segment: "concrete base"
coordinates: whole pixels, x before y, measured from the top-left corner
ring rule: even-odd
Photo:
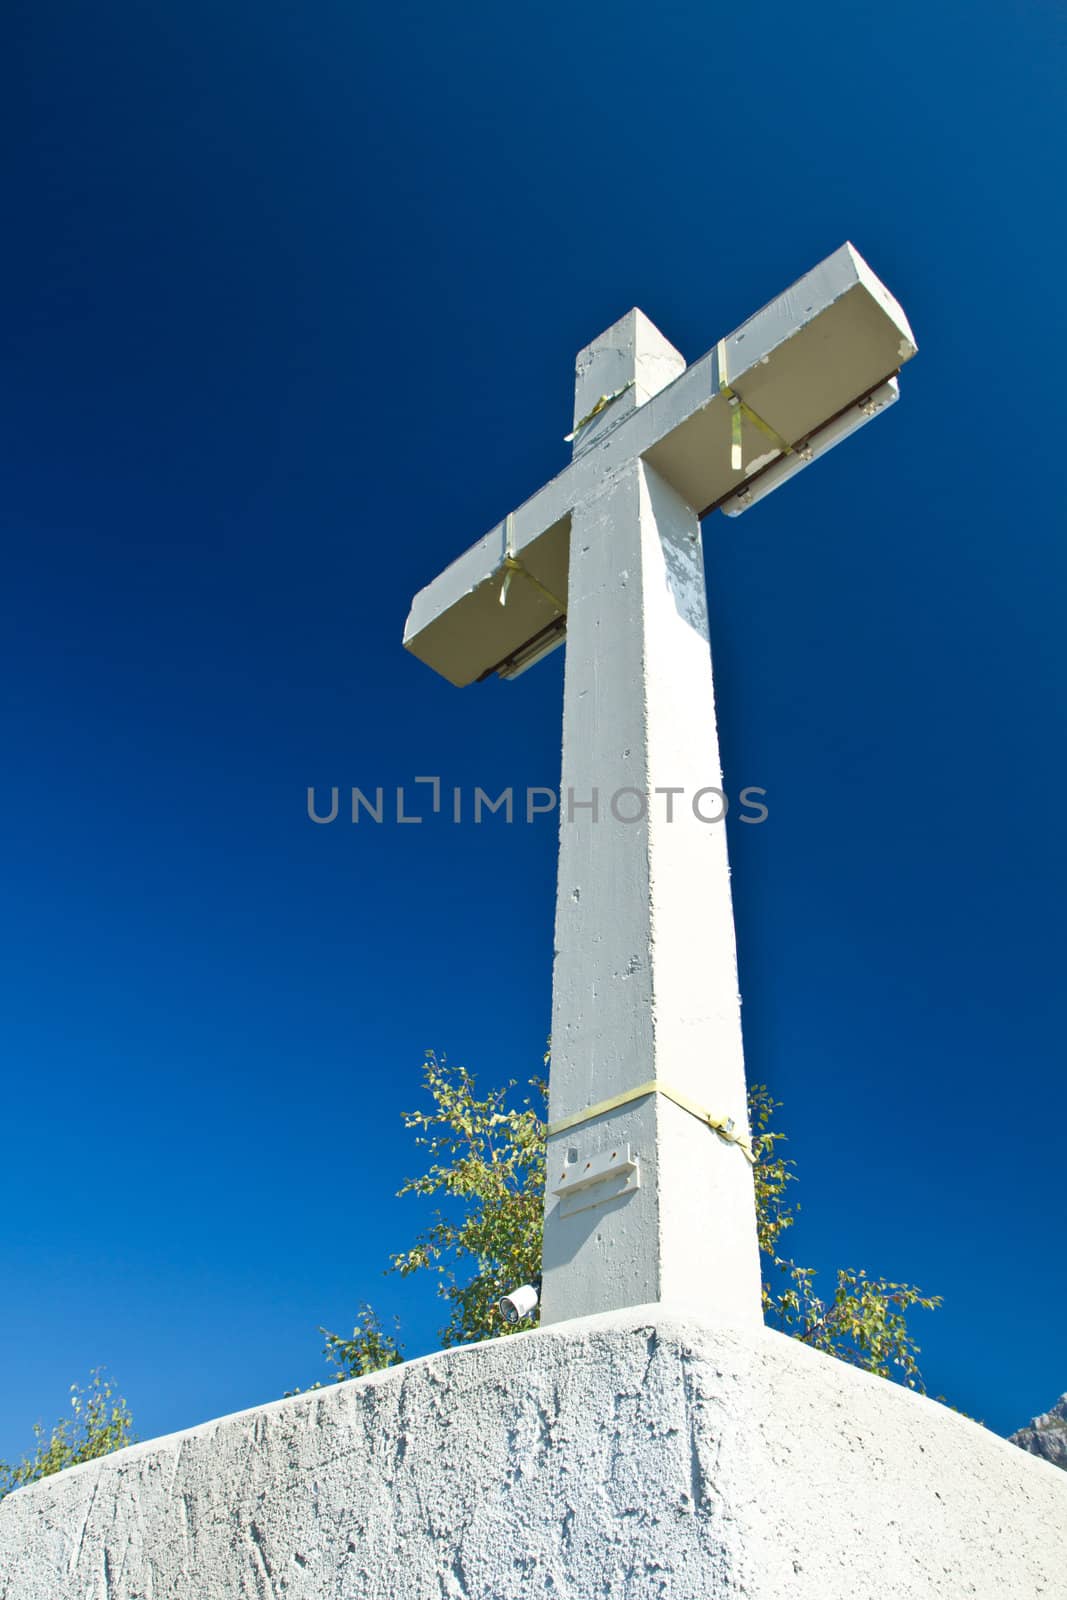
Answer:
[[[949,1410],[773,1334],[713,1328],[662,1305],[586,1319],[430,1357],[386,1373],[279,1402],[123,1451],[15,1492],[0,1504],[0,1600],[311,1600],[524,1600],[527,1596],[773,1600],[1053,1599],[1067,1594],[1067,1475]]]

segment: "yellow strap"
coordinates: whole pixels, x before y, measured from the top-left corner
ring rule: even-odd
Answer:
[[[718,343],[717,350],[717,361],[720,390],[727,386],[727,360],[726,341],[723,337]]]
[[[550,602],[560,615],[564,615],[566,609],[562,602],[526,568],[520,559],[511,555],[506,555],[503,564],[505,576],[500,595],[500,605],[506,604],[507,591],[512,573],[520,574],[545,598]]]
[[[738,472],[744,468],[741,447],[741,418],[742,414],[768,437],[782,454],[794,454],[793,447],[778,432],[747,404],[728,381],[727,370],[726,341],[722,338],[717,346],[719,386],[719,392],[729,400],[737,401],[732,408],[731,441],[731,467]]]
[[[565,615],[566,608],[555,595],[534,576],[514,554],[514,542],[513,513],[509,513],[505,520],[505,552],[502,568],[505,574],[499,596],[499,604],[505,607],[513,573],[519,573],[528,580],[553,606],[561,615]]]
[[[708,1126],[725,1140],[738,1146],[750,1164],[755,1165],[755,1157],[747,1140],[733,1132],[733,1120],[729,1118],[718,1118],[712,1113],[672,1087],[659,1080],[650,1080],[642,1085],[549,1124],[546,1131],[548,1136],[553,1136],[620,1107],[630,1102],[655,1093],[661,1094]]]
[[[612,393],[601,395],[591,410],[579,421],[575,425],[571,433],[564,437],[564,442],[573,442],[579,432],[606,408],[613,401],[633,387],[636,380],[632,379]]]
[[[729,398],[736,398],[738,402],[736,410],[742,413],[770,439],[783,454],[794,454],[794,447],[787,442],[776,430],[754,411],[731,387],[727,386],[722,392]]]
[[[743,471],[742,420],[742,408],[739,401],[731,408],[731,469],[738,472]]]

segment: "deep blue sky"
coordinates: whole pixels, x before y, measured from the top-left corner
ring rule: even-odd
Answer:
[[[63,1412],[67,1385],[106,1363],[146,1437],[274,1397],[323,1373],[317,1325],[347,1328],[362,1298],[402,1314],[410,1354],[432,1349],[440,1314],[428,1288],[379,1276],[421,1217],[393,1194],[418,1161],[399,1114],[417,1102],[421,1055],[434,1045],[492,1082],[537,1071],[549,1020],[556,827],[315,827],[305,819],[306,785],[395,785],[427,772],[459,785],[557,782],[562,655],[515,682],[454,691],[400,649],[409,595],[566,462],[574,351],[636,302],[691,360],[848,237],[906,306],[921,347],[895,411],[739,521],[704,525],[727,786],[765,785],[769,822],[730,831],[749,1075],[776,1089],[801,1173],[797,1255],[915,1281],[947,1302],[919,1327],[930,1390],[1007,1431],[1067,1388],[1061,1136],[1064,1125],[1064,569],[1061,407],[1063,229],[1058,213],[1065,22],[1057,5],[738,6],[469,6],[9,0],[3,11],[0,447],[4,887],[0,1029],[4,1090],[0,1456],[22,1452],[34,1420]]]

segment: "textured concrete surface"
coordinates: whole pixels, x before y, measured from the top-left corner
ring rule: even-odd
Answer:
[[[740,1004],[717,736],[703,564],[697,515],[652,468],[635,461],[604,477],[597,493],[574,509],[572,524],[552,1026],[548,1126],[655,1079],[747,1134]],[[752,1172],[742,1152],[663,1095],[637,1100],[548,1137],[541,1322],[547,1324],[683,1296],[713,1322],[761,1326],[761,1285]],[[640,1166],[640,1187],[589,1209],[567,1216],[557,1194],[561,1179],[628,1147]]]
[[[1067,1475],[948,1410],[770,1333],[715,1329],[659,1306],[603,1316],[428,1358],[400,1369],[250,1411],[119,1453],[19,1491],[0,1503],[0,1595],[5,1600],[217,1600],[331,1597],[335,1600],[501,1600],[547,1594],[562,1600],[747,1597],[751,1600],[1060,1599],[1067,1593]]]

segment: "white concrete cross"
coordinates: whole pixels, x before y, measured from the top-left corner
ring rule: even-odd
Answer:
[[[457,685],[496,673],[511,678],[567,638],[541,1322],[658,1301],[684,1305],[718,1322],[759,1323],[761,1294],[726,837],[712,790],[721,788],[699,521],[717,505],[734,515],[896,399],[896,372],[917,348],[902,309],[847,243],[691,367],[639,310],[631,310],[577,357],[572,463],[415,596],[405,631],[405,646]]]

